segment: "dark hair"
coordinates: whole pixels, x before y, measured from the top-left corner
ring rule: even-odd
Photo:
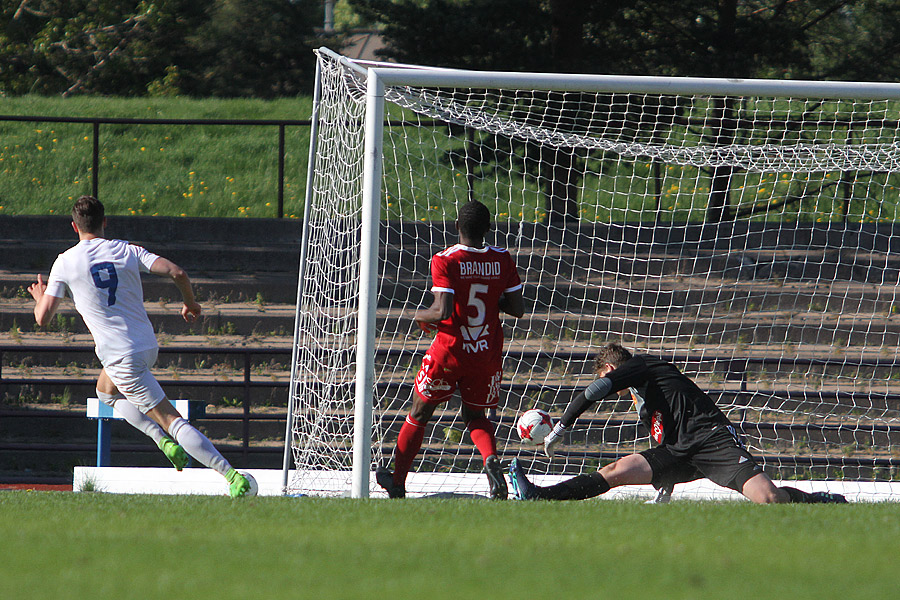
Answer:
[[[619,344],[613,342],[605,345],[599,350],[595,358],[595,371],[600,371],[604,365],[609,364],[617,367],[633,357],[631,352]]]
[[[85,195],[78,198],[72,209],[72,219],[80,231],[88,233],[98,234],[102,229],[105,216],[105,210],[103,205],[96,197]]]
[[[470,237],[474,237],[483,238],[491,228],[491,215],[489,209],[482,203],[476,200],[471,200],[461,206],[458,212],[458,226],[460,233]]]

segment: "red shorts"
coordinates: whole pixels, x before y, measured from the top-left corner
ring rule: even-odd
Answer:
[[[448,401],[455,390],[459,390],[464,405],[476,409],[487,409],[497,407],[499,400],[500,385],[502,378],[502,365],[479,364],[477,368],[462,367],[448,355],[444,355],[437,361],[429,349],[415,380],[415,392],[426,404],[439,404]]]

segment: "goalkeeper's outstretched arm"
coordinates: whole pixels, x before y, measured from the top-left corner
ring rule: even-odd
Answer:
[[[565,432],[572,427],[580,415],[596,402],[602,399],[611,393],[613,386],[612,380],[606,377],[601,377],[593,382],[583,391],[570,401],[561,419],[555,425],[551,432],[544,439],[544,450],[547,457],[552,457],[555,451],[555,447]]]

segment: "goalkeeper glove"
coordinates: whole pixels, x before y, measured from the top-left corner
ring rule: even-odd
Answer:
[[[557,422],[557,423],[548,435],[544,438],[544,453],[549,458],[553,458],[555,451],[555,447],[561,439],[563,434],[567,429],[561,422]]]

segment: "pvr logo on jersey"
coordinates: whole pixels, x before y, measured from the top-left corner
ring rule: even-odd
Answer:
[[[661,412],[657,410],[653,414],[651,418],[651,436],[657,444],[661,444],[663,439],[664,432],[663,421],[663,417]]]
[[[487,340],[479,340],[473,343],[463,343],[464,350],[469,353],[476,353],[483,350],[488,350],[489,346]]]
[[[480,351],[489,349],[487,340],[478,338],[483,338],[488,336],[488,326],[484,325],[479,327],[470,327],[464,326],[460,327],[460,332],[464,341],[463,346],[467,353],[476,353]]]

